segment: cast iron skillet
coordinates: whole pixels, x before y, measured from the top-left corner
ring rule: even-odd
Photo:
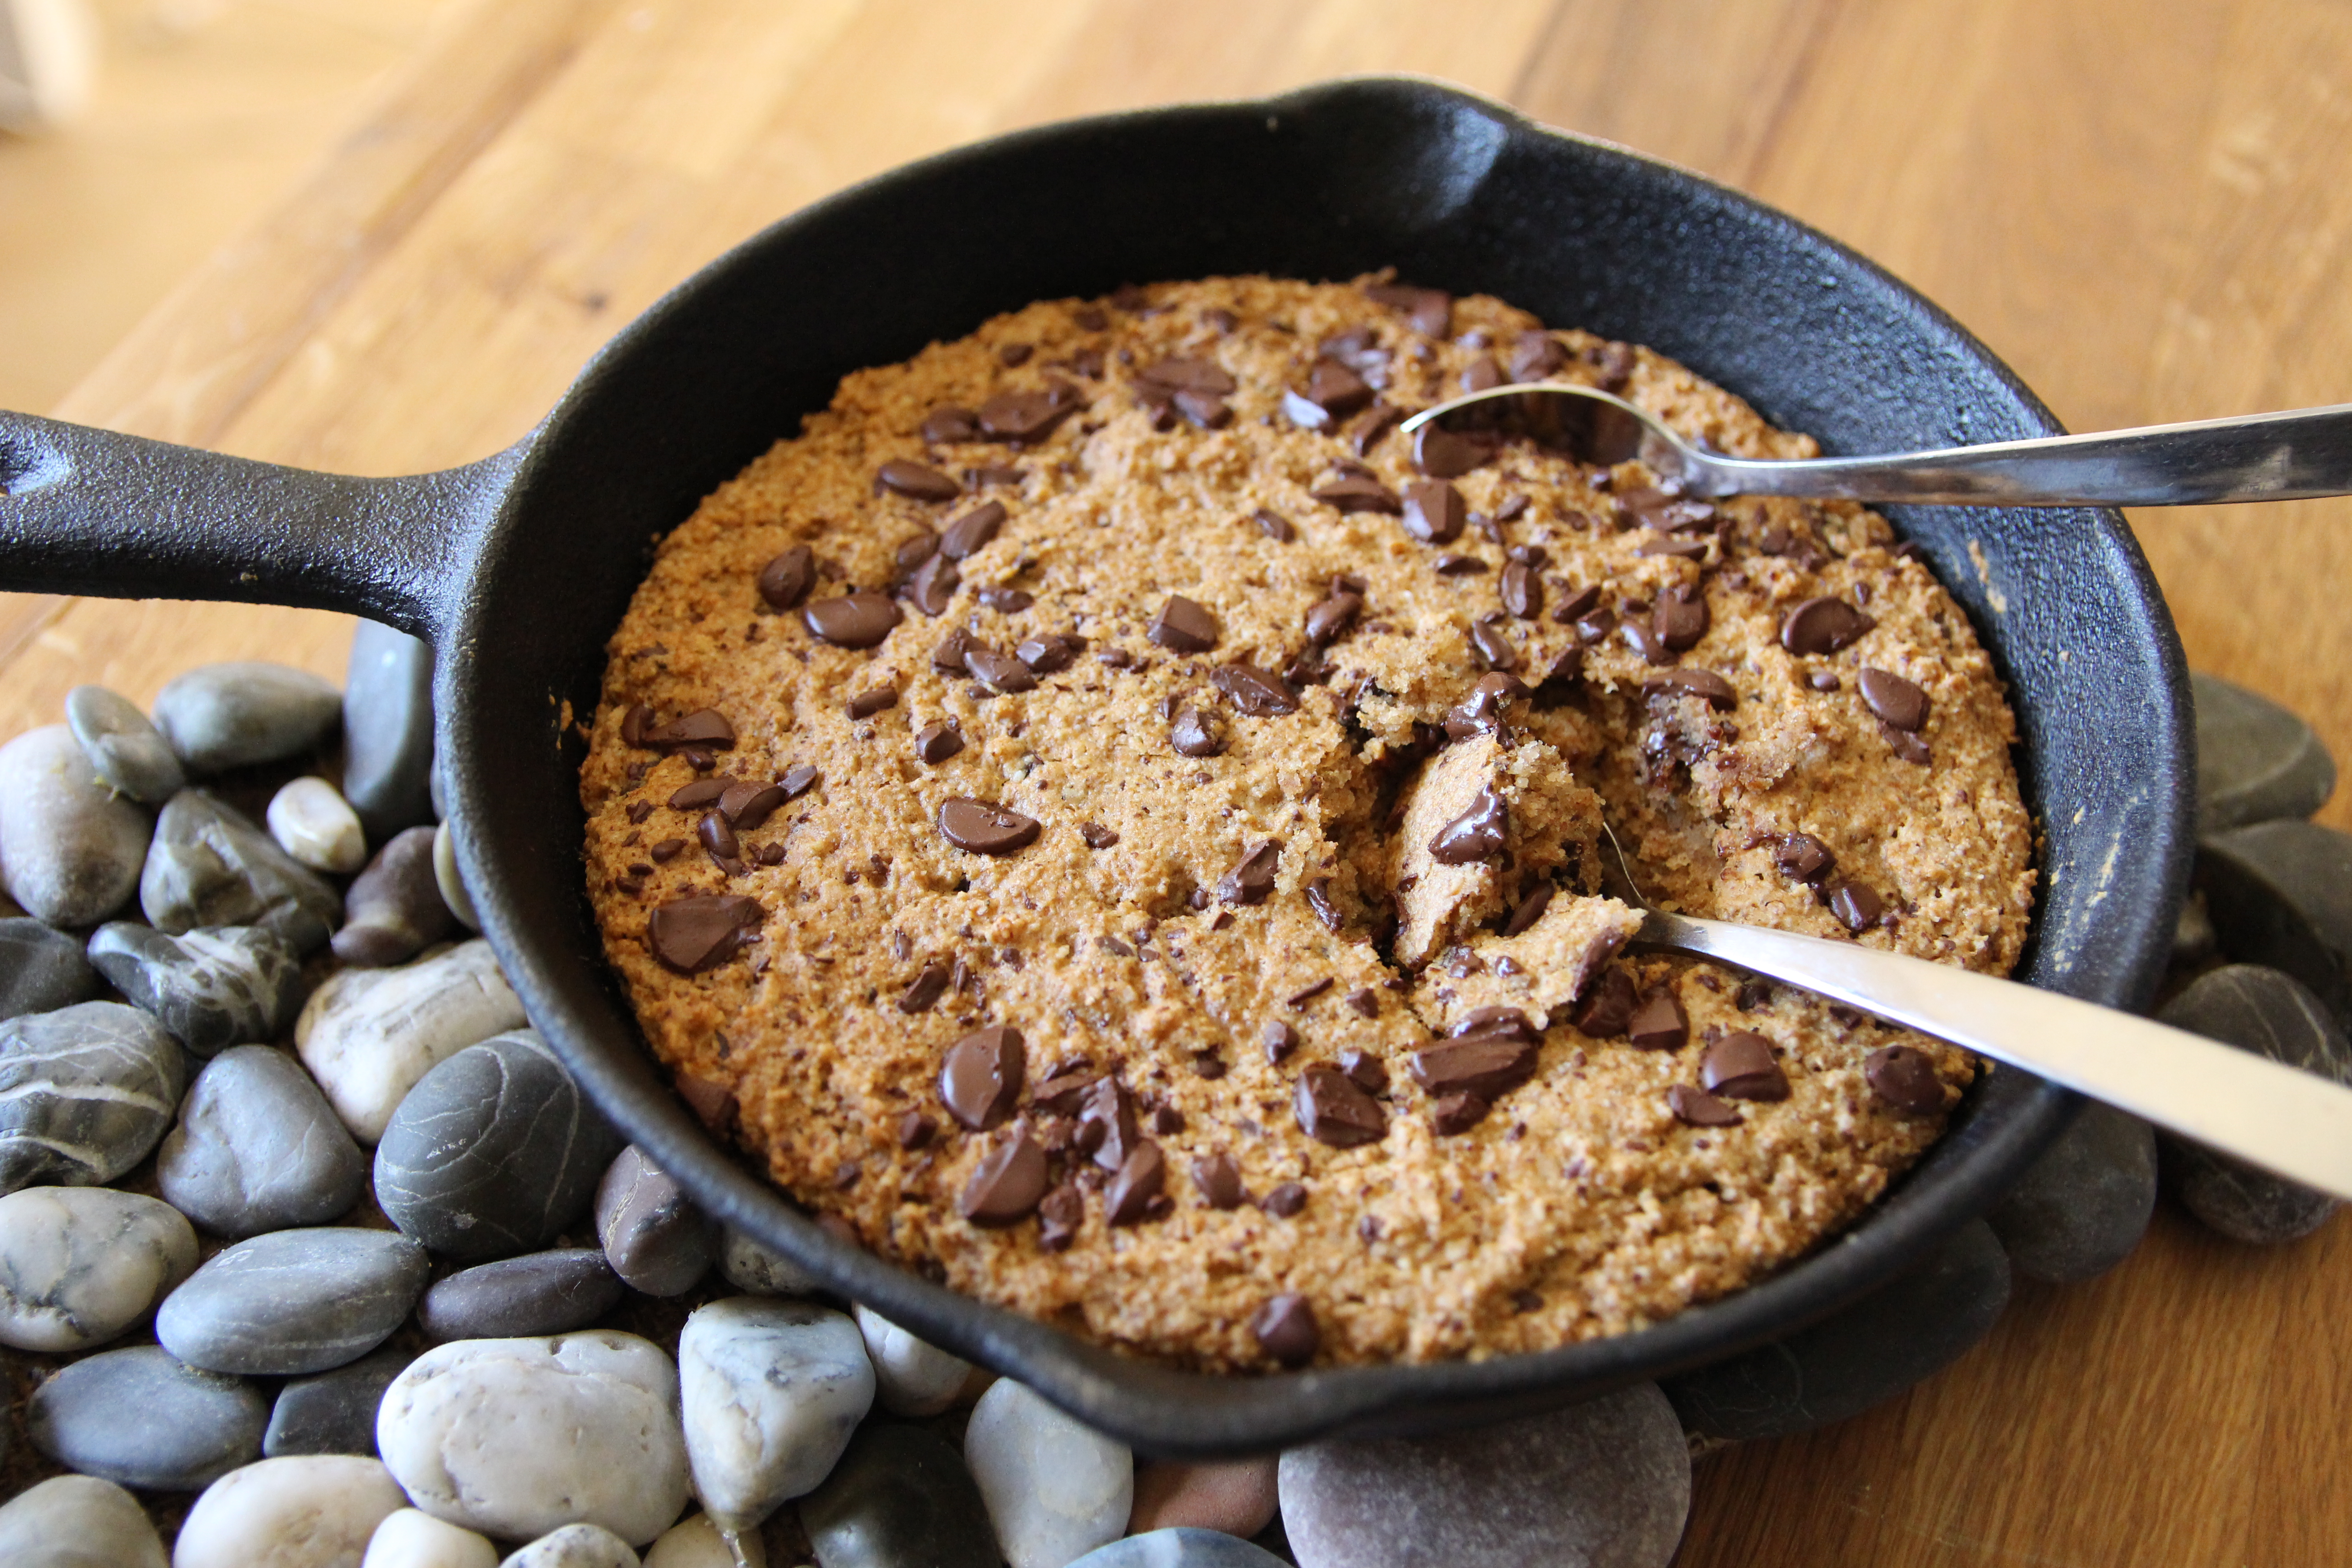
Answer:
[[[1393,264],[1409,281],[1501,296],[1552,321],[1654,345],[1838,452],[1910,449],[2055,433],[2055,420],[1980,343],[1891,276],[1789,218],[1696,176],[1613,147],[1539,129],[1494,104],[1423,81],[1361,79],[1259,102],[1176,108],[1045,127],[923,162],[815,204],[721,258],[616,337],[532,435],[483,463],[419,478],[363,480],[291,470],[0,413],[0,584],[60,593],[230,599],[322,606],[386,620],[435,643],[439,735],[466,873],[490,939],[530,1014],[615,1121],[709,1207],[922,1336],[1024,1380],[1096,1426],[1161,1453],[1267,1448],[1324,1434],[1416,1432],[1558,1405],[1780,1338],[1896,1275],[1990,1202],[2068,1120],[2073,1097],[2012,1070],[1980,1085],[1934,1153],[1853,1232],[1767,1282],[1639,1332],[1534,1355],[1257,1377],[1208,1377],[1138,1363],[930,1284],[827,1236],[703,1132],[657,1074],[603,959],[583,884],[578,738],[559,719],[594,710],[605,640],[648,563],[649,541],[829,396],[845,372],[895,361],[1036,298],[1106,293],[1119,283],[1253,271],[1328,279]],[[2191,849],[2192,735],[2183,660],[2156,584],[2116,512],[1918,510],[1896,514],[1988,639],[2021,712],[2023,789],[2047,831],[2042,906],[2024,974],[2035,984],[2114,1005],[2144,1004],[2158,977]]]

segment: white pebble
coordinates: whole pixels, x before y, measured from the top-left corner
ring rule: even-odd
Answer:
[[[856,1319],[876,1373],[878,1402],[886,1411],[898,1415],[925,1416],[940,1413],[952,1405],[972,1371],[972,1364],[929,1343],[862,1305],[855,1307]]]
[[[463,879],[456,855],[453,829],[450,823],[445,820],[438,825],[435,839],[433,861],[436,883],[445,903],[460,923],[468,930],[479,931],[481,923]]]
[[[873,1403],[876,1381],[856,1323],[842,1313],[804,1302],[738,1297],[709,1304],[691,1314],[680,1336],[679,1359],[686,1441],[697,1493],[722,1527],[740,1531],[755,1527],[782,1502],[812,1491],[829,1473]]]
[[[436,1519],[413,1507],[403,1509],[386,1517],[371,1538],[361,1568],[496,1568],[499,1554],[493,1544],[481,1534]]]
[[[310,996],[295,1026],[298,1053],[348,1129],[365,1146],[378,1142],[398,1103],[427,1071],[459,1050],[525,1023],[524,1012],[486,942],[470,941],[399,968],[342,970],[332,975]]]
[[[1006,1377],[993,1384],[974,1406],[964,1437],[964,1458],[992,1521],[1000,1548],[1012,1568],[1058,1568],[1123,1534],[1133,1500],[1133,1461],[1130,1450],[1059,1411],[1024,1385]]]
[[[725,1229],[719,1264],[721,1274],[730,1284],[749,1294],[761,1296],[800,1296],[817,1290],[820,1282],[800,1266],[731,1225]]]
[[[85,1476],[58,1476],[33,1486],[0,1508],[0,1563],[14,1568],[167,1568],[163,1544],[143,1509],[129,1491],[112,1482]]]
[[[766,1568],[767,1561],[762,1536],[755,1529],[739,1534],[735,1548],[740,1552],[740,1563],[713,1519],[708,1513],[698,1513],[667,1531],[644,1554],[644,1568]]]
[[[427,1352],[393,1381],[378,1407],[377,1448],[416,1506],[441,1519],[508,1540],[530,1540],[572,1522],[599,1522],[633,1544],[649,1542],[680,1514],[688,1497],[687,1455],[679,1425],[677,1368],[659,1348],[638,1337],[606,1330],[546,1337],[453,1342]]]
[[[600,1525],[577,1523],[559,1529],[529,1543],[506,1558],[499,1568],[641,1568],[640,1558],[628,1543]]]
[[[384,1519],[404,1506],[405,1500],[384,1466],[375,1459],[348,1456],[305,1456],[263,1459],[227,1473],[205,1489],[183,1523],[173,1551],[173,1568],[357,1568],[370,1539]]]
[[[146,1315],[159,1298],[185,1279],[196,1265],[197,1243],[194,1229],[179,1212],[156,1199],[105,1187],[27,1187],[0,1197],[0,1345],[52,1353],[84,1349],[112,1338]]]
[[[367,862],[365,832],[356,813],[327,779],[308,775],[289,782],[276,793],[267,806],[266,823],[273,837],[289,855],[308,868],[333,873],[354,873]]]

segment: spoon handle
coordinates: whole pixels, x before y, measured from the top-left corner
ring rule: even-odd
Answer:
[[[2352,1089],[2262,1057],[2137,1016],[2031,986],[1853,943],[1652,911],[1635,940],[1722,961],[1812,991],[2054,1081],[2296,1183],[2352,1202]]]
[[[1712,495],[1776,495],[1888,502],[2000,506],[2173,505],[2296,499],[2352,493],[2352,404],[2326,407],[1905,454],[1786,461],[1759,461],[1704,454],[1685,469],[1691,489]]]

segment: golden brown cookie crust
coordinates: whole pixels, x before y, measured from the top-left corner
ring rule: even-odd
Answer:
[[[1634,917],[1597,895],[1601,810],[1661,903],[1823,935],[1849,934],[1827,894],[1850,879],[1879,907],[1861,942],[2004,973],[2025,940],[2034,880],[2003,689],[1962,613],[1878,516],[1845,503],[1676,503],[1634,462],[1601,472],[1519,441],[1452,482],[1470,520],[1455,538],[1423,542],[1395,515],[1315,499],[1340,480],[1400,496],[1427,479],[1391,428],[1357,452],[1349,431],[1521,361],[1622,394],[1728,453],[1797,458],[1814,448],[1663,357],[1540,323],[1492,298],[1455,299],[1442,324],[1347,286],[1238,277],[1157,286],[1108,301],[1046,300],[843,383],[833,405],[715,492],[666,540],[616,633],[583,776],[588,882],[607,946],[655,1050],[696,1092],[796,1199],[849,1224],[867,1247],[966,1291],[1123,1349],[1213,1370],[1270,1366],[1249,1320],[1272,1294],[1309,1301],[1327,1364],[1507,1353],[1632,1330],[1759,1279],[1849,1222],[1934,1140],[1944,1119],[1882,1104],[1865,1081],[1864,1054],[1900,1042],[1928,1053],[1952,1102],[1974,1070],[1965,1054],[1702,963],[1647,954],[1615,959],[1644,996],[1671,990],[1689,1023],[1679,1050],[1584,1035],[1569,1017]],[[982,1228],[957,1211],[975,1165],[1015,1133],[1066,1146],[1083,1125],[1024,1100],[1010,1125],[968,1132],[940,1105],[941,1059],[960,1036],[995,1024],[1021,1031],[1030,1088],[1057,1070],[1118,1077],[1168,1170],[1158,1216],[1109,1226],[1108,1173],[1071,1145],[1050,1161],[1084,1201],[1074,1238],[1048,1251],[1037,1220]],[[1476,750],[1510,811],[1512,863],[1449,869],[1426,968],[1400,969],[1385,956],[1394,884],[1427,849],[1400,830]],[[812,605],[904,582],[927,539],[988,501],[1004,510],[992,538],[916,588],[878,647],[832,647],[759,592],[761,569],[794,545],[813,552]],[[1464,1131],[1444,1133],[1410,1061],[1475,1007],[1517,1006],[1542,1031],[1534,1073]],[[1677,1121],[1667,1090],[1697,1088],[1709,1039],[1745,1029],[1771,1041],[1791,1092],[1718,1128]],[[1293,1106],[1302,1073],[1348,1061],[1384,1088],[1379,1141],[1339,1148],[1306,1136]],[[756,900],[758,926],[688,974],[650,951],[648,911],[695,894]],[[672,795],[700,778],[767,783],[799,766],[815,778],[719,858]],[[1386,384],[1374,409],[1314,432],[1284,412],[1332,339]],[[1014,392],[1069,404],[1034,444],[923,437],[926,417]],[[1085,639],[1071,661],[1003,693],[933,663],[955,628],[1000,656],[1050,635]],[[936,826],[951,796],[1034,818],[1035,841],[1002,856],[958,848]],[[1433,744],[1497,652],[1534,695],[1507,700],[1500,734]],[[1839,651],[1796,656],[1780,639],[1790,611],[1819,596],[1860,608],[1871,628]],[[1857,689],[1864,667],[1903,677],[1928,698],[1918,731],[1892,730]],[[731,746],[639,746],[640,709],[658,721],[712,709],[732,728]],[[1704,632],[1652,663],[1640,647],[1675,589],[1706,605]],[[1172,594],[1209,610],[1214,647],[1185,653],[1147,635]],[[1734,689],[1731,710],[1643,685],[1667,669],[1714,671]],[[955,499],[928,501],[877,483],[894,458],[953,479]],[[1229,1154],[1250,1202],[1212,1208],[1192,1172]],[[1344,592],[1362,605],[1309,663],[1308,612]],[[1808,884],[1778,864],[1790,834],[1819,839],[1835,863]],[[1558,874],[1554,901],[1516,936],[1500,931],[1536,879]],[[1293,672],[1291,712],[1217,671]],[[1277,846],[1264,894],[1219,883],[1264,844]],[[1171,736],[1191,708],[1214,755],[1181,755]],[[918,732],[952,725],[961,749],[925,763]],[[1287,1183],[1306,1197],[1286,1217],[1258,1205]],[[1267,1025],[1294,1029],[1297,1047],[1270,1061]]]

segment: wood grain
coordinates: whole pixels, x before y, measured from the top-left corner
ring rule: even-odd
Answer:
[[[2327,0],[1502,0],[1476,8],[1400,0],[1023,1],[978,8],[883,0],[619,5],[609,0],[508,0],[466,8],[311,181],[186,285],[67,401],[72,416],[282,460],[386,473],[478,458],[523,433],[613,330],[721,248],[804,202],[903,160],[979,136],[1066,115],[1181,99],[1265,93],[1341,72],[1407,69],[1454,79],[1556,123],[1625,141],[1756,192],[1887,263],[1966,321],[2078,428],[2351,398],[2352,292],[2341,288],[2352,237],[2352,10]],[[2352,1369],[2337,1305],[2352,1289],[2352,1230],[2270,1253],[2222,1244],[2167,1214],[2134,1258],[2100,1282],[2061,1291],[2026,1286],[1996,1333],[1943,1376],[1840,1427],[1703,1462],[1685,1568],[1944,1568],[1955,1564],[2317,1564],[2352,1558],[2352,1500],[2335,1479]],[[2269,691],[2311,716],[2339,755],[2352,756],[2352,616],[2341,612],[2352,501],[2137,515],[2195,664]],[[339,674],[343,623],[299,612],[24,601],[0,606],[0,733],[51,720],[71,683],[100,679],[143,700],[174,670],[205,658],[266,655]]]

